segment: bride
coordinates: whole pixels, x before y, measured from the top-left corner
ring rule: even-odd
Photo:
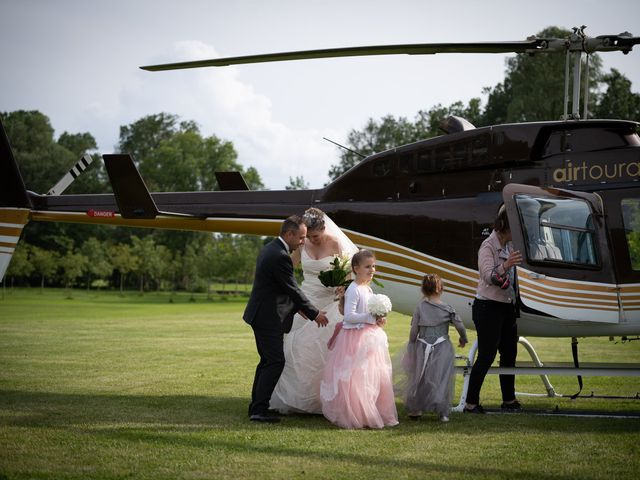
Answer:
[[[334,331],[335,324],[343,320],[339,312],[335,289],[323,286],[318,278],[319,272],[333,268],[330,264],[338,254],[350,257],[359,250],[346,236],[329,217],[317,208],[310,208],[303,214],[303,220],[307,228],[307,241],[291,255],[294,265],[301,264],[304,278],[300,287],[311,303],[321,310],[326,312],[329,322],[326,328],[318,328],[314,322],[310,322],[298,314],[295,315],[291,331],[284,336],[285,367],[270,400],[270,407],[283,413],[311,413],[322,414],[322,408],[319,396],[321,381],[328,351],[327,343]]]

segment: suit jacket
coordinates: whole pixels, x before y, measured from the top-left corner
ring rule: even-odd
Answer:
[[[295,313],[301,309],[309,319],[315,319],[319,312],[310,302],[298,286],[295,280],[292,262],[284,244],[277,238],[262,249],[258,256],[254,281],[250,298],[244,313],[243,318],[247,323],[257,328],[272,329],[277,329],[285,333],[290,332]]]

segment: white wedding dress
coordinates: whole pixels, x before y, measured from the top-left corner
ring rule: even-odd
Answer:
[[[334,288],[323,287],[317,276],[321,271],[330,269],[334,256],[328,256],[317,260],[310,257],[302,245],[301,260],[304,278],[301,288],[311,303],[319,309],[326,312],[329,323],[326,327],[318,327],[315,322],[306,319],[297,314],[295,315],[291,332],[284,336],[285,367],[270,400],[270,407],[284,413],[299,412],[321,414],[320,387],[328,349],[327,344],[334,331],[335,325],[343,319],[338,310],[338,303],[335,299]]]
[[[320,310],[325,311],[329,322],[326,327],[318,327],[316,323],[296,314],[291,331],[284,336],[285,367],[270,400],[270,407],[284,413],[307,413],[322,414],[322,406],[320,400],[320,387],[328,349],[327,344],[333,333],[336,324],[344,319],[339,312],[334,288],[324,287],[318,278],[320,272],[332,268],[330,262],[334,260],[333,254],[316,260],[308,255],[303,245],[301,249],[301,262],[304,278],[301,289],[313,305]],[[357,251],[356,247],[325,214],[326,232],[337,238],[342,252],[350,256]]]

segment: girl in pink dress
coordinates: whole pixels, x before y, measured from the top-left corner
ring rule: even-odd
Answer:
[[[375,317],[369,313],[367,303],[373,293],[369,285],[372,281],[375,270],[375,256],[371,251],[363,250],[354,255],[351,263],[355,278],[345,292],[344,320],[341,329],[331,343],[320,389],[323,415],[330,421],[341,428],[379,428],[398,424],[398,420],[392,383],[392,368],[389,354],[387,337],[382,327],[386,321],[386,317]]]

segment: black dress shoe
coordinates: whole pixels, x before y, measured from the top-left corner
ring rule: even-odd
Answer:
[[[250,421],[260,422],[271,423],[275,423],[280,422],[280,418],[279,417],[266,414],[254,414],[250,416]]]
[[[485,414],[484,408],[480,405],[478,404],[472,408],[464,407],[463,411],[464,413],[481,414]]]
[[[504,412],[520,412],[522,411],[522,407],[519,401],[517,400],[512,401],[514,402],[506,403],[502,403],[501,406],[501,410]]]

